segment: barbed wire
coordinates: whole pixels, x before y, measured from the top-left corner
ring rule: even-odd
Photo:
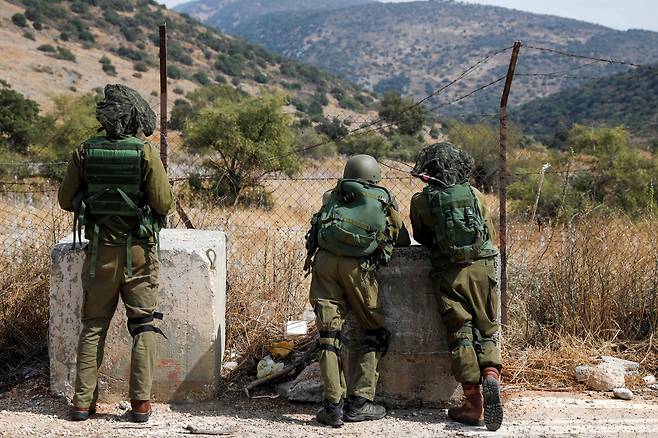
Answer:
[[[628,61],[602,58],[567,52],[562,50],[532,45],[528,45],[524,44],[523,47],[529,49],[540,51],[544,52],[557,54],[563,56],[581,59],[585,59],[593,61],[611,64],[624,65],[635,67],[645,67],[647,66]]]

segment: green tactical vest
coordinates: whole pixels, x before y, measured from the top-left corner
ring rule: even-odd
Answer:
[[[435,249],[439,254],[448,258],[454,263],[467,263],[479,259],[492,256],[497,253],[489,234],[488,230],[479,208],[478,201],[469,183],[463,183],[444,188],[434,185],[427,185],[423,191],[429,198],[430,207],[435,224],[435,234],[434,239]]]
[[[318,231],[317,240],[318,246],[338,256],[357,257],[364,257],[373,254],[380,245],[387,243],[386,230],[387,207],[391,204],[391,195],[385,188],[359,180],[341,179],[333,191],[329,199],[320,212],[318,219]]]
[[[128,137],[113,141],[105,137],[95,137],[84,143],[82,152],[83,176],[86,184],[85,190],[78,194],[74,202],[75,213],[74,220],[74,247],[76,230],[80,241],[82,226],[93,227],[93,238],[90,246],[91,256],[90,277],[95,277],[96,257],[100,227],[112,219],[114,225],[121,224],[126,235],[126,244],[128,276],[132,276],[132,253],[131,248],[133,239],[148,239],[152,237],[158,242],[158,234],[164,224],[161,218],[154,214],[145,202],[142,190],[142,169],[144,154],[144,141],[134,137]]]

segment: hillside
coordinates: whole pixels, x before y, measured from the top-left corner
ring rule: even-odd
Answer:
[[[372,102],[371,98],[352,85],[314,67],[273,54],[258,46],[207,27],[190,18],[147,0],[109,0],[98,2],[31,0],[0,1],[0,76],[19,92],[36,101],[46,110],[52,106],[51,98],[54,94],[88,92],[109,82],[122,82],[136,88],[156,106],[159,100],[158,45],[158,25],[166,22],[168,29],[169,84],[172,100],[201,85],[227,82],[252,94],[264,89],[279,88],[291,95],[293,105],[310,116],[316,116],[324,112],[365,109]]]
[[[564,90],[550,96],[530,102],[514,110],[512,114],[514,119],[519,122],[525,131],[549,140],[557,134],[566,132],[573,124],[618,126],[623,125],[632,131],[636,136],[658,140],[658,82],[658,66],[649,66],[618,75],[598,79],[581,86]]]
[[[372,3],[327,11],[305,11],[295,10],[254,16],[249,20],[243,14],[232,32],[260,44],[277,53],[313,64],[376,92],[394,89],[420,97],[448,82],[475,61],[494,50],[511,45],[514,40],[583,54],[625,59],[645,63],[658,61],[658,33],[638,30],[620,31],[575,20],[496,7],[437,0],[426,2],[390,3]],[[518,78],[512,93],[511,102],[526,102],[578,84],[584,80],[533,76]],[[586,61],[527,49],[523,51],[518,68],[518,73],[563,71],[583,66]],[[504,74],[510,56],[505,53],[468,75],[467,79],[445,93],[437,102],[446,102]],[[453,112],[490,112],[496,108],[500,91],[499,87],[493,87],[474,98],[465,100]],[[597,64],[579,70],[584,76],[598,76],[620,73],[623,69]],[[207,19],[207,15],[193,15],[202,20]]]
[[[174,10],[191,15],[208,25],[222,30],[231,34],[240,25],[256,18],[272,13],[292,11],[310,11],[314,12],[341,8],[374,2],[371,0],[243,0],[200,0],[186,3],[176,6]]]

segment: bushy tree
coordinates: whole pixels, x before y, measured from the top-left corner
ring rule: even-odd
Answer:
[[[38,131],[36,125],[39,120],[39,108],[37,103],[25,97],[19,93],[13,90],[7,82],[0,80],[0,144],[4,143],[9,149],[15,152],[22,153],[27,152],[28,146],[34,139]]]
[[[387,92],[384,96],[381,102],[381,108],[378,115],[385,121],[396,126],[399,133],[405,135],[414,135],[420,132],[424,125],[426,120],[426,115],[422,105],[416,105],[412,98],[402,97],[398,92]]]
[[[295,150],[303,150],[300,155],[316,159],[335,156],[337,152],[337,145],[332,141],[325,134],[317,132],[313,127],[308,126],[297,128],[294,136]]]
[[[95,117],[95,105],[99,96],[91,94],[80,95],[76,96],[66,94],[53,97],[54,108],[45,115],[41,130],[41,134],[35,151],[44,159],[66,159],[72,150],[88,138],[96,134],[99,124]]]
[[[190,151],[208,156],[204,164],[213,176],[211,183],[215,199],[227,202],[237,203],[250,189],[259,188],[262,177],[274,173],[281,173],[291,176],[300,171],[300,163],[293,147],[293,140],[290,127],[291,119],[283,110],[284,98],[278,94],[261,97],[244,97],[236,101],[218,99],[199,112],[198,116],[186,123],[184,131],[185,145]]]
[[[378,159],[380,159],[388,156],[390,152],[390,145],[386,137],[372,132],[365,131],[362,133],[352,135],[338,143],[338,151],[343,154],[347,155],[360,154],[368,154]]]

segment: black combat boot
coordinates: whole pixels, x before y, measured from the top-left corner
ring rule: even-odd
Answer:
[[[336,428],[340,427],[344,424],[343,419],[343,400],[342,398],[338,404],[334,404],[327,400],[324,401],[324,405],[322,409],[316,414],[316,419],[319,423],[330,426]]]
[[[372,420],[378,420],[384,418],[386,415],[386,409],[382,406],[374,403],[363,397],[357,396],[351,396],[348,400],[347,406],[345,411],[344,420],[350,422],[358,422]]]

